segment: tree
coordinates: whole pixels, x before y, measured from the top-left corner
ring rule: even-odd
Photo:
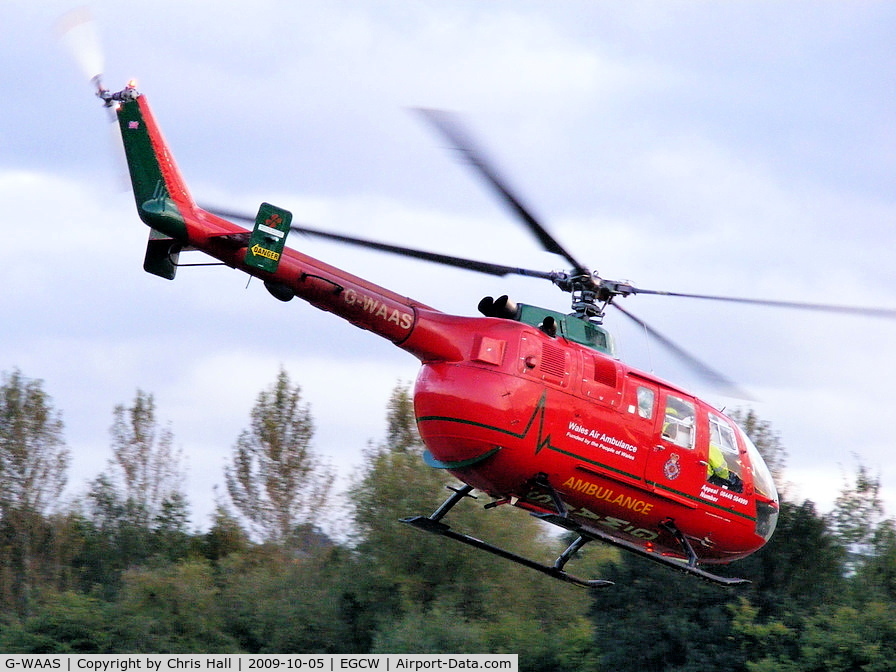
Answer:
[[[403,517],[432,512],[444,497],[445,487],[449,482],[443,472],[426,467],[422,460],[423,444],[417,433],[408,385],[399,384],[393,390],[387,408],[385,441],[368,447],[362,472],[351,487],[349,494],[355,530],[355,549],[365,565],[370,568],[362,577],[369,582],[365,589],[372,594],[367,598],[382,603],[384,612],[391,610],[397,614],[417,603],[425,605],[434,600],[436,587],[443,585],[445,575],[456,575],[451,566],[456,557],[456,549],[446,548],[443,540],[416,532],[397,522]]]
[[[12,511],[27,511],[44,516],[56,502],[66,484],[70,455],[63,438],[63,424],[60,414],[54,410],[49,396],[44,392],[42,381],[25,379],[17,369],[11,374],[4,374],[0,394],[0,511],[5,519]]]
[[[62,435],[63,425],[60,414],[56,412],[40,380],[28,380],[16,369],[10,374],[4,374],[0,392],[0,535],[3,541],[4,571],[2,575],[3,597],[16,601],[20,611],[27,612],[37,572],[35,553],[38,541],[49,533],[46,515],[57,502],[66,482],[70,456]]]
[[[243,552],[249,548],[250,543],[246,534],[238,522],[223,505],[219,503],[212,516],[212,525],[208,532],[203,535],[202,544],[202,554],[212,562],[217,562],[231,554]]]
[[[233,450],[232,463],[224,469],[228,494],[233,504],[263,540],[281,544],[286,543],[299,525],[313,522],[316,514],[327,499],[333,479],[332,475],[311,449],[314,428],[309,407],[301,402],[301,387],[292,384],[287,373],[282,368],[274,384],[260,393],[250,415],[250,427],[241,433]]]
[[[853,483],[845,482],[829,517],[830,527],[843,546],[847,549],[849,556],[847,567],[848,574],[855,572],[861,563],[872,554],[877,529],[884,516],[883,502],[880,496],[880,478],[872,476],[864,465],[859,464]]]
[[[744,656],[729,638],[731,617],[728,604],[737,595],[729,590],[704,582],[631,554],[622,554],[620,562],[606,567],[603,578],[614,581],[615,586],[594,592],[591,614],[598,641],[607,643],[602,648],[601,668],[618,672],[653,670],[697,671],[721,669],[732,670],[742,669]]]
[[[737,640],[744,655],[748,659],[744,666],[751,672],[797,672],[798,668],[795,662],[799,655],[799,628],[789,627],[778,619],[765,620],[759,619],[759,610],[745,597],[741,597],[736,604],[730,606],[733,617],[732,631]]]
[[[732,419],[739,424],[744,431],[751,439],[761,454],[772,475],[778,489],[782,490],[784,486],[783,474],[787,458],[787,452],[781,441],[779,434],[775,431],[770,423],[761,419],[753,409],[738,409],[730,414]]]
[[[111,464],[115,480],[123,489],[122,496],[130,521],[143,528],[151,528],[163,511],[170,516],[172,505],[181,506],[186,503],[182,490],[182,473],[180,465],[180,453],[174,449],[172,431],[167,427],[161,427],[156,417],[155,402],[153,396],[138,389],[133,404],[129,408],[118,404],[113,411],[114,420],[111,431],[113,457]]]
[[[392,390],[387,406],[387,426],[385,438],[380,447],[392,452],[405,453],[420,455],[423,449],[422,442],[417,429],[411,393],[408,384],[398,383]]]
[[[896,521],[888,519],[878,525],[873,542],[872,551],[859,568],[856,581],[864,599],[880,599],[896,604]]]
[[[92,482],[83,504],[85,521],[84,546],[77,560],[85,583],[98,583],[111,595],[117,591],[121,573],[132,565],[139,564],[158,554],[174,560],[188,554],[188,532],[189,506],[182,489],[183,477],[180,452],[174,448],[173,435],[169,427],[160,425],[153,396],[138,389],[132,405],[115,405],[110,431],[112,455],[107,469]]]
[[[21,621],[17,620],[6,623],[0,633],[0,649],[5,653],[31,654],[44,653],[73,654],[99,654],[108,652],[113,640],[112,630],[114,622],[108,605],[95,597],[69,592],[47,594],[45,599],[36,607],[33,615]]]
[[[359,644],[343,595],[354,578],[349,568],[344,566],[338,549],[318,549],[306,556],[287,559],[278,547],[257,546],[247,552],[232,554],[219,562],[216,572],[218,583],[221,587],[219,611],[224,617],[226,630],[242,650],[253,653],[365,653],[364,643]]]
[[[844,548],[831,532],[824,516],[817,511],[813,502],[807,500],[799,504],[782,500],[777,531],[768,544],[750,557],[737,563],[738,571],[754,582],[746,594],[759,611],[760,619],[781,618],[787,615],[801,619],[822,605],[836,599],[843,594]]]
[[[892,603],[870,602],[860,609],[835,603],[825,605],[793,626],[788,626],[778,621],[759,623],[754,610],[744,599],[735,610],[734,631],[742,640],[743,649],[751,654],[751,660],[745,665],[750,672],[852,672],[858,670],[894,670],[893,660],[896,655],[896,606]]]
[[[893,670],[896,657],[896,604],[869,603],[860,610],[845,606],[832,606],[809,619],[801,636],[801,664],[799,669],[808,671],[823,670],[834,672],[852,672],[858,670]]]
[[[230,653],[237,650],[236,643],[225,631],[223,614],[218,601],[219,590],[214,581],[214,573],[210,564],[202,560],[184,560],[152,568],[135,568],[125,573],[123,589],[115,610],[115,646],[112,652],[179,653],[205,652],[210,653]]]

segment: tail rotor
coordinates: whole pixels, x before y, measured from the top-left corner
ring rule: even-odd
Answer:
[[[101,97],[105,90],[102,84],[104,65],[103,51],[96,22],[89,8],[85,6],[77,8],[68,12],[59,18],[56,24],[56,31],[58,39],[68,50],[84,75],[97,90],[97,95]]]

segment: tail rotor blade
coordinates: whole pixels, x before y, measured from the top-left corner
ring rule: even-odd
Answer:
[[[96,23],[88,7],[80,7],[69,12],[60,17],[56,24],[57,37],[67,48],[88,80],[99,86],[104,67],[101,43]]]

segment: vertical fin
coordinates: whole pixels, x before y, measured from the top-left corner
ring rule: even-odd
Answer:
[[[123,97],[117,113],[138,212],[143,221],[161,234],[182,240],[187,237],[183,213],[193,209],[195,205],[170,151],[144,97],[129,88],[130,95]]]

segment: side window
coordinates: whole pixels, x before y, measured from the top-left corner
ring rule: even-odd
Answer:
[[[652,419],[653,417],[655,401],[655,392],[651,389],[645,387],[639,386],[636,393],[637,397],[637,412],[640,417],[647,419]]]
[[[707,481],[714,485],[725,487],[736,492],[743,492],[742,474],[743,468],[733,428],[722,418],[713,414],[709,414],[709,443],[707,457]]]
[[[666,399],[666,406],[662,432],[662,438],[680,447],[690,449],[694,448],[695,434],[695,409],[693,403],[669,394]]]

